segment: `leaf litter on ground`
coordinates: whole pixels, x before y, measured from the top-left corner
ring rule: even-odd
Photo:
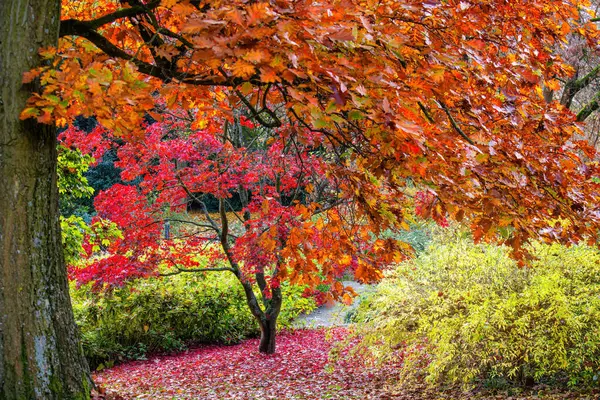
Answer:
[[[479,390],[465,392],[458,388],[449,389],[442,391],[422,385],[398,385],[397,380],[401,362],[381,364],[366,363],[360,352],[351,352],[358,340],[349,335],[349,328],[337,327],[326,329],[301,329],[282,333],[277,337],[277,354],[267,355],[258,352],[258,339],[250,339],[236,345],[205,345],[174,355],[159,355],[144,361],[134,361],[95,373],[94,378],[97,388],[93,398],[110,400],[189,399],[216,400],[270,400],[373,399],[427,400],[432,399],[503,399],[507,400],[560,399],[599,399],[598,392],[588,393],[566,392],[543,387],[535,387],[516,395],[488,392]]]

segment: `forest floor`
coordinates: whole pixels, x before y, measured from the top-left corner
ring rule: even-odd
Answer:
[[[391,395],[386,383],[392,376],[389,369],[374,367],[357,369],[355,356],[333,366],[329,361],[330,350],[337,344],[345,342],[348,332],[345,327],[328,329],[301,329],[280,334],[277,341],[277,352],[273,355],[258,354],[258,339],[251,339],[234,346],[204,346],[171,356],[158,356],[145,361],[130,362],[95,374],[94,379],[105,399],[253,399],[257,400],[270,399],[379,399],[404,398]]]
[[[134,361],[95,373],[94,380],[98,387],[93,398],[110,400],[151,399],[245,400],[290,399],[305,400],[344,399],[453,400],[471,399],[492,400],[574,399],[585,400],[600,399],[600,393],[582,393],[558,391],[542,386],[530,388],[525,391],[516,388],[510,392],[492,392],[481,390],[466,392],[459,388],[442,391],[422,385],[397,385],[400,364],[371,365],[366,362],[360,353],[353,353],[357,340],[351,333],[351,327],[346,326],[345,316],[354,306],[323,306],[310,315],[302,316],[296,321],[295,330],[278,335],[276,355],[266,355],[258,353],[258,339],[250,339],[236,345],[227,346],[211,345],[197,347],[178,354],[157,356],[144,361]],[[367,285],[345,282],[359,294],[370,289]]]
[[[422,385],[397,385],[397,379],[401,366],[397,364],[367,365],[359,354],[352,355],[348,350],[353,348],[357,340],[348,339],[349,329],[344,327],[301,329],[280,334],[278,338],[276,355],[258,354],[258,339],[249,339],[237,345],[227,346],[203,346],[174,355],[156,356],[148,360],[130,362],[93,374],[98,388],[93,398],[110,400],[153,399],[241,400],[294,399],[301,400],[344,399],[450,400],[474,399],[483,400],[525,400],[544,399],[549,400],[568,399],[591,400],[600,398],[600,393],[582,393],[559,391],[543,386],[534,387],[524,391],[515,388],[510,392],[493,392],[478,390],[466,392],[458,388],[442,391]],[[342,349],[336,363],[331,358],[331,349]]]

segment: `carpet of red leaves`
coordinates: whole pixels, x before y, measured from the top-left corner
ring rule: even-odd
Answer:
[[[250,400],[287,399],[315,400],[336,399],[383,400],[387,399],[406,400],[475,400],[528,400],[539,399],[554,400],[574,399],[583,400],[600,399],[600,393],[596,391],[584,393],[572,392],[542,387],[531,387],[515,395],[511,393],[491,393],[481,389],[465,392],[458,388],[447,388],[443,391],[422,384],[398,386],[396,379],[400,366],[392,364],[373,366],[364,363],[359,354],[348,356],[348,352],[357,341],[346,341],[349,331],[343,328],[313,330],[298,330],[278,335],[277,352],[273,355],[258,354],[258,339],[251,339],[234,346],[203,346],[175,355],[157,356],[145,361],[137,361],[124,364],[96,373],[93,378],[98,386],[92,399],[115,400],[146,399]],[[334,364],[330,357],[331,349],[342,348],[342,355]]]
[[[394,375],[389,368],[357,366],[360,362],[359,357],[349,358],[337,363],[334,368],[330,367],[328,355],[333,346],[346,338],[348,332],[343,327],[325,330],[300,330],[279,334],[276,355],[265,355],[257,352],[258,339],[251,339],[235,346],[203,346],[178,355],[154,357],[146,361],[131,362],[95,374],[94,379],[105,399],[284,399],[379,399],[398,398],[387,393],[386,381]]]

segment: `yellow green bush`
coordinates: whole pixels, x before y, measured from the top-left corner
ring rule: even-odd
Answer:
[[[249,311],[242,288],[236,278],[225,272],[205,274],[184,274],[161,279],[142,279],[128,283],[125,287],[116,289],[109,293],[94,293],[86,286],[78,288],[73,284],[70,288],[75,317],[81,331],[84,351],[92,368],[108,366],[119,360],[142,358],[148,353],[155,352],[180,350],[190,343],[234,343],[258,333],[258,326]],[[278,322],[280,328],[290,327],[292,320],[301,313],[313,311],[316,307],[314,299],[302,297],[305,287],[282,285],[284,300]]]
[[[423,378],[430,383],[456,383],[471,384],[497,382],[527,383],[543,381],[573,385],[596,386],[600,375],[600,252],[594,248],[583,246],[564,247],[559,245],[533,244],[531,249],[536,258],[529,268],[519,268],[508,255],[508,248],[483,244],[475,245],[467,236],[455,233],[429,246],[428,250],[415,259],[402,264],[380,284],[375,294],[362,302],[356,317],[364,339],[363,343],[377,359],[404,356],[402,376],[406,378]]]

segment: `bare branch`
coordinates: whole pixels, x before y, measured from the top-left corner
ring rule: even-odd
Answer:
[[[221,232],[221,231],[216,223],[212,218],[209,213],[207,208],[204,202],[198,198],[195,194],[192,193],[182,180],[180,175],[177,175],[177,178],[187,195],[195,200],[199,203],[200,203],[203,209],[203,211],[206,217],[213,229],[217,231],[220,236]]]
[[[219,267],[197,268],[181,268],[176,266],[176,271],[164,273],[160,273],[159,276],[164,276],[162,277],[177,275],[183,273],[194,273],[209,272],[213,272],[228,271],[235,274],[235,272],[232,268],[226,267]]]
[[[458,125],[445,104],[440,100],[437,101],[437,102],[447,115],[450,122],[455,131],[462,137],[471,145],[475,145],[475,144],[464,132]]]

